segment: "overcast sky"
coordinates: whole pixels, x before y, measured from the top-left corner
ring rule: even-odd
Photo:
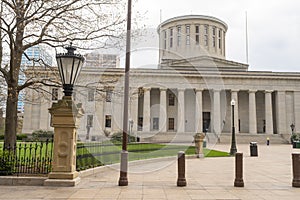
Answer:
[[[246,35],[246,19],[245,14],[247,10],[248,22],[249,50],[249,62],[250,66],[249,70],[288,71],[300,71],[300,0],[275,0],[271,1],[263,0],[187,0],[138,0],[138,2],[134,2],[133,13],[137,11],[145,13],[143,21],[147,28],[157,28],[160,22],[160,9],[162,12],[162,21],[166,20],[173,17],[192,14],[207,15],[216,17],[227,23],[228,27],[226,38],[226,55],[227,59],[239,62],[246,63]],[[152,55],[152,61],[147,62],[157,62],[157,58]],[[133,54],[133,61],[136,56]]]

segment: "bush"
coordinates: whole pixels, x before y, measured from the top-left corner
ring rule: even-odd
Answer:
[[[37,130],[32,133],[33,140],[38,141],[48,139],[52,139],[54,134],[53,131],[39,130]]]
[[[29,138],[28,137],[28,135],[24,134],[18,134],[17,136],[17,140],[21,140]],[[0,140],[4,140],[4,135],[0,134]]]
[[[111,140],[113,143],[122,142],[123,134],[122,132],[115,132],[117,133],[113,133],[112,137],[111,135]],[[134,136],[128,135],[128,141],[131,142],[135,142],[136,138]]]
[[[299,141],[300,139],[300,135],[296,133],[294,133],[292,134],[290,140],[291,138],[291,143],[293,143],[295,141]]]
[[[18,134],[17,136],[17,140],[21,140],[26,139],[29,137],[25,134]]]
[[[12,175],[13,171],[13,163],[11,159],[11,157],[9,151],[0,149],[0,176],[11,175]]]

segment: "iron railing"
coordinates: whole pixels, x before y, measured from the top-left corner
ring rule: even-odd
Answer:
[[[16,175],[37,174],[48,174],[51,170],[52,166],[52,162],[53,142],[51,138],[51,140],[47,139],[46,141],[32,142],[20,142],[12,148],[8,148],[5,150],[0,150],[0,175]]]

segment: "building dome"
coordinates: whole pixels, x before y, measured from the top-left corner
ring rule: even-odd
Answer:
[[[214,17],[201,15],[186,15],[169,19],[161,23],[158,28],[159,40],[159,45],[160,49],[159,58],[160,63],[164,61],[169,60],[185,59],[192,58],[200,56],[207,56],[220,58],[225,59],[225,35],[228,28],[227,24],[219,19]]]

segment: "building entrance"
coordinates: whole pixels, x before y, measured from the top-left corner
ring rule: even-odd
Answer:
[[[211,121],[210,112],[203,112],[203,132],[210,132],[210,123]]]

